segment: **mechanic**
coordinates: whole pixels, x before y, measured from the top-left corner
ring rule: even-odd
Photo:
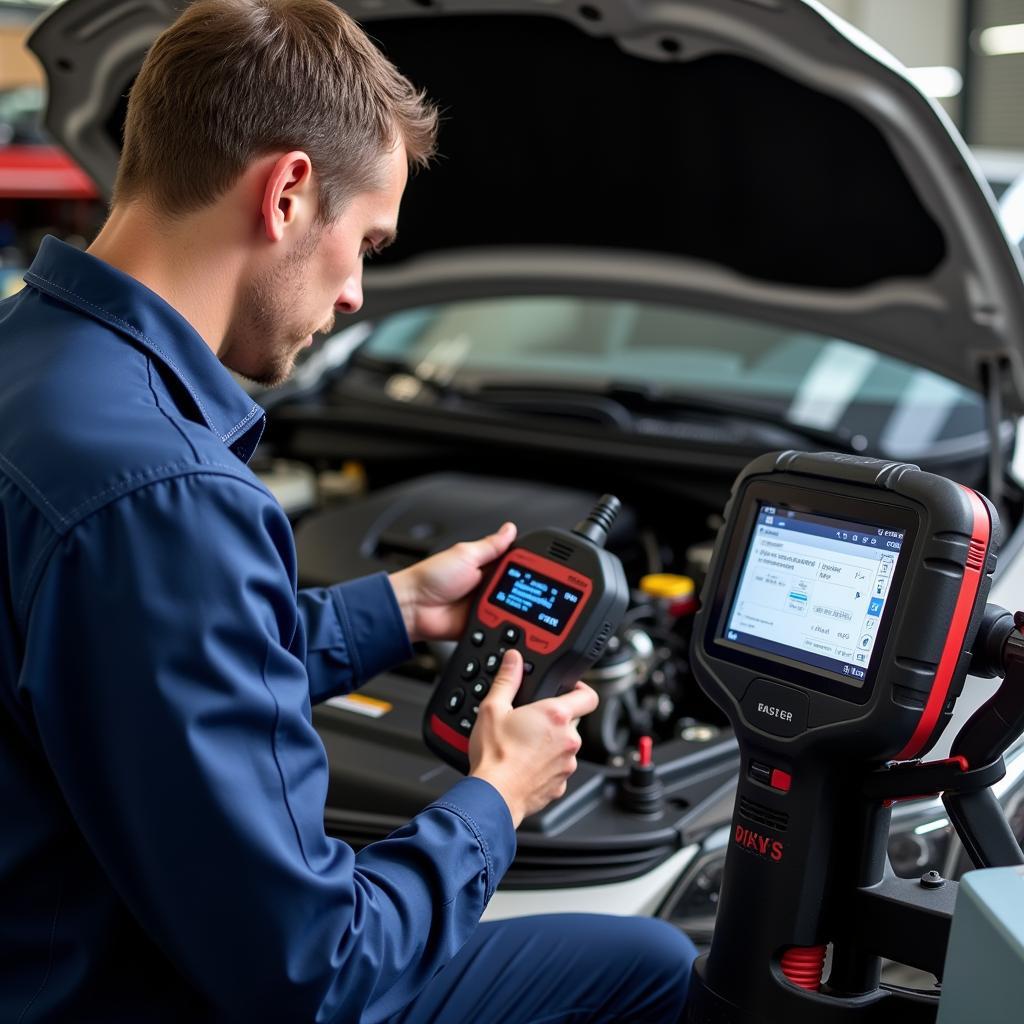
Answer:
[[[248,466],[265,417],[228,371],[271,385],[286,378],[300,349],[342,313],[360,309],[362,260],[393,237],[408,167],[426,165],[435,145],[437,112],[329,0],[199,0],[156,41],[130,94],[123,154],[109,219],[87,253],[46,238],[19,295],[0,304],[0,552],[5,578],[0,607],[0,1018],[4,1021],[487,1021],[671,1021],[679,1015],[695,950],[665,921],[571,914],[478,924],[513,856],[518,823],[563,793],[580,743],[573,721],[594,709],[597,697],[585,684],[559,698],[512,709],[523,662],[509,652],[472,733],[471,774],[391,836],[356,853],[323,831],[329,765],[310,716],[310,704],[352,689],[410,656],[412,641],[457,637],[482,568],[510,546],[515,527],[444,552],[398,573],[298,593],[290,522]]]

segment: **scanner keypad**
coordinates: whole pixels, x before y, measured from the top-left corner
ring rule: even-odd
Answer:
[[[456,686],[447,697],[444,707],[458,732],[468,736],[478,716],[480,703],[484,700],[490,689],[493,677],[497,672],[507,651],[518,644],[522,637],[522,630],[505,622],[496,630],[475,629],[470,632],[467,639],[472,648],[482,648],[479,654],[465,651],[459,666],[459,676],[466,684]],[[524,676],[534,672],[534,662],[524,662]]]

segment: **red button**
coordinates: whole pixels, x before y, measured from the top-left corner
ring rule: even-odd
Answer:
[[[779,769],[773,769],[770,779],[770,786],[783,792],[788,792],[791,786],[792,778],[790,774]]]

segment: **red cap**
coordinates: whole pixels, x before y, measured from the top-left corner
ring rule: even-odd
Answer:
[[[641,736],[638,742],[639,766],[646,767],[652,763],[652,754],[653,742],[650,736]]]

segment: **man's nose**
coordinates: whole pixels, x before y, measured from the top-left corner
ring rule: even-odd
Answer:
[[[335,311],[350,314],[357,312],[362,307],[363,297],[360,274],[353,274],[346,282],[335,302]]]

